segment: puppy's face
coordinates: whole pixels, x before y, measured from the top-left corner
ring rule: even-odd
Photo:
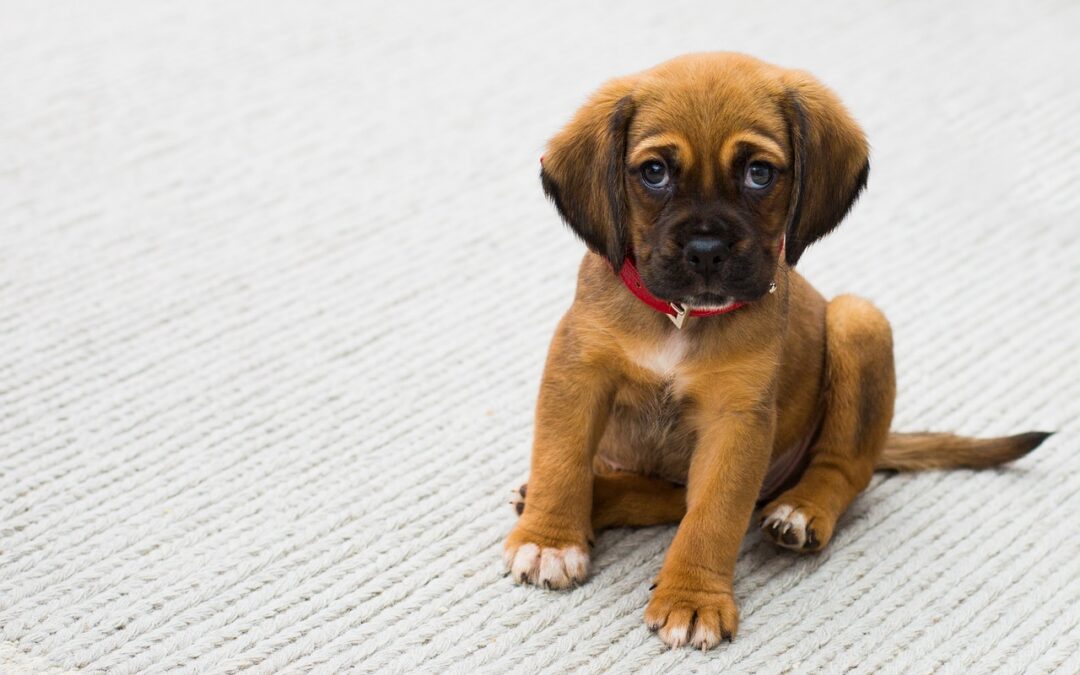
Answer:
[[[861,131],[831,93],[806,74],[787,71],[735,53],[684,56],[636,76],[615,80],[602,87],[552,142],[543,162],[543,185],[565,219],[593,250],[605,256],[617,270],[627,255],[633,255],[646,287],[658,297],[696,307],[719,306],[733,300],[753,300],[767,293],[778,268],[783,246],[788,263],[794,265],[807,245],[837,226],[864,184],[867,170],[867,147]]]
[[[784,111],[767,97],[740,68],[694,67],[693,62],[663,69],[641,81],[634,94],[634,114],[627,127],[624,175],[627,203],[628,242],[646,284],[657,296],[694,306],[721,305],[731,300],[753,300],[768,292],[777,264],[787,209],[793,166]]]

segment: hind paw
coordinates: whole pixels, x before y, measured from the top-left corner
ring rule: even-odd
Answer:
[[[524,513],[525,505],[525,501],[527,490],[527,484],[523,484],[517,488],[512,490],[512,496],[509,502],[510,506],[519,517]]]
[[[827,544],[832,535],[834,522],[831,516],[813,505],[785,502],[782,496],[762,509],[761,528],[765,535],[779,546],[800,552],[813,552],[821,549]]]

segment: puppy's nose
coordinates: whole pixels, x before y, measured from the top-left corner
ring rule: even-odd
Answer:
[[[719,237],[696,237],[688,241],[684,247],[684,255],[686,260],[697,273],[707,275],[717,271],[730,254],[729,245]]]

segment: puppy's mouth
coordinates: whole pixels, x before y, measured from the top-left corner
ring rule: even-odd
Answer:
[[[668,301],[675,302],[689,308],[709,310],[720,309],[737,302],[751,302],[759,300],[770,293],[772,286],[772,279],[745,279],[738,283],[706,283],[699,279],[687,279],[679,275],[660,275],[659,278],[642,270],[642,280],[653,294]]]
[[[737,299],[733,296],[710,292],[704,292],[687,296],[679,300],[679,303],[688,308],[704,310],[717,310],[725,308],[737,302]]]
[[[721,309],[737,302],[750,302],[759,299],[768,293],[768,287],[758,289],[756,284],[752,282],[737,285],[731,284],[705,283],[699,279],[687,279],[679,275],[659,275],[649,274],[647,270],[641,270],[642,280],[652,294],[669,302],[675,302],[688,308],[708,310]]]

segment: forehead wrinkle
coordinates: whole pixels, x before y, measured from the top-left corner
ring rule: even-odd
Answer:
[[[703,194],[710,194],[712,191],[714,183],[714,171],[713,162],[709,161],[706,161],[702,163],[700,174],[700,188]]]

